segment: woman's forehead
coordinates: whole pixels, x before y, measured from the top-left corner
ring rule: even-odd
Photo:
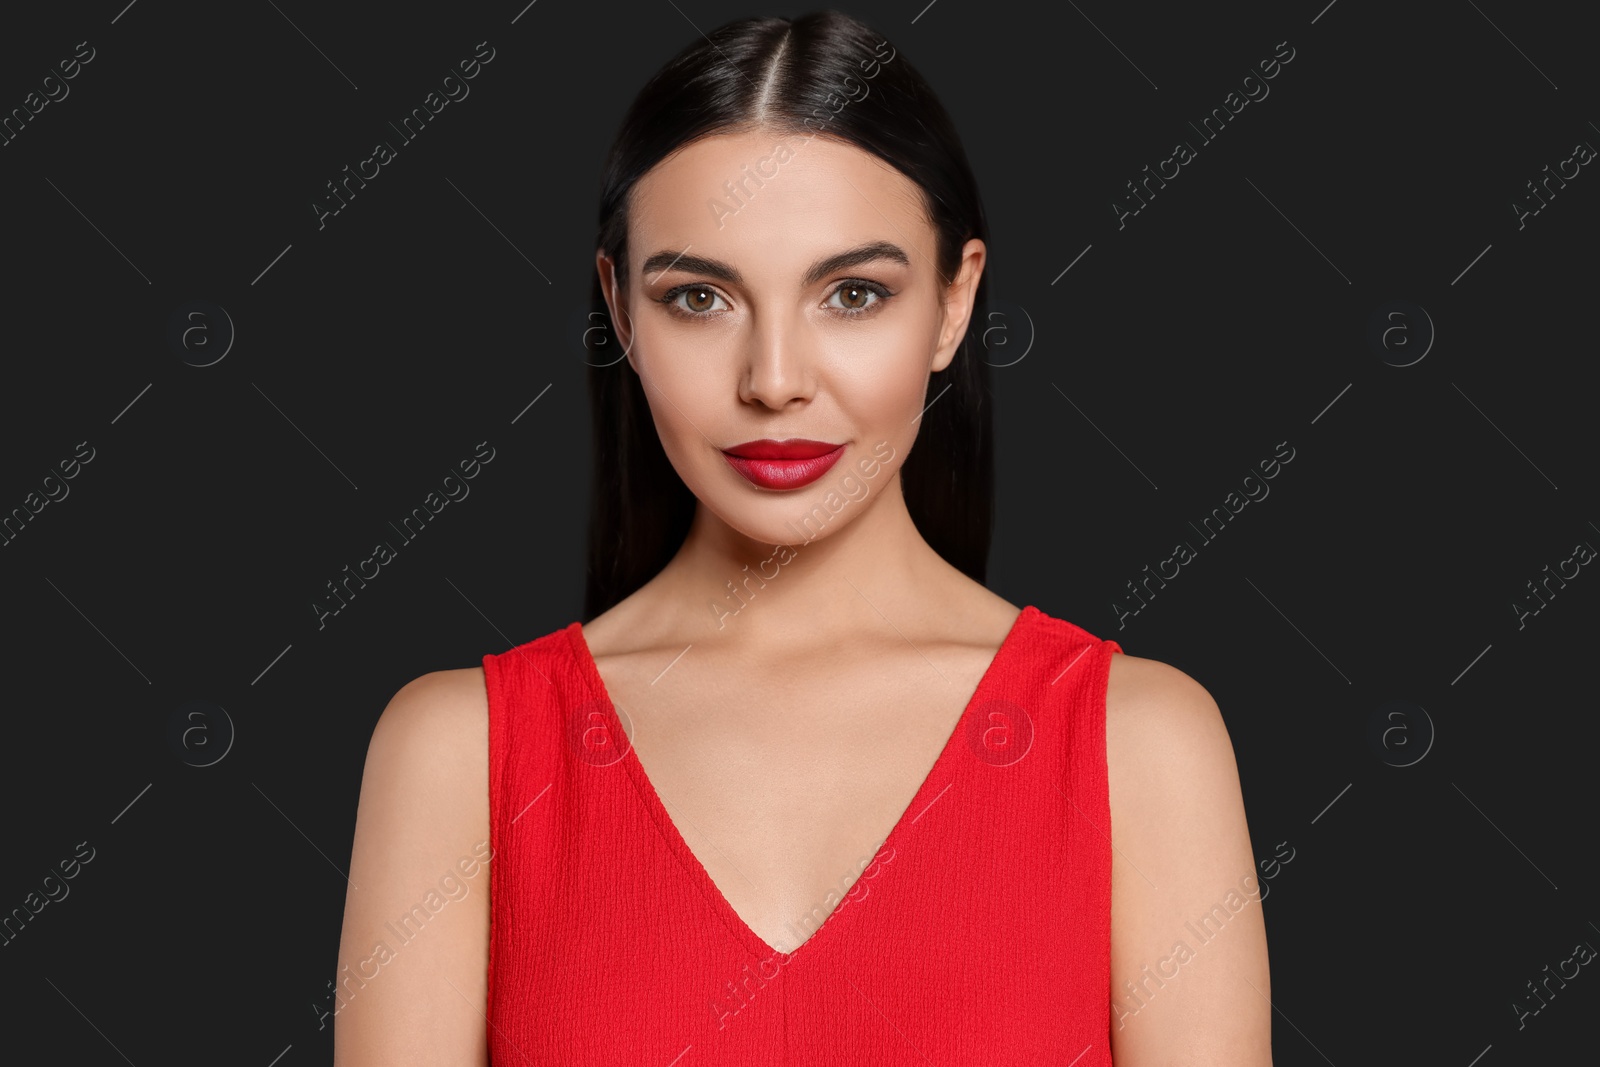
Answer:
[[[909,247],[914,270],[933,255],[935,236],[925,214],[922,195],[915,183],[881,159],[853,145],[800,132],[752,131],[703,137],[663,159],[635,184],[629,210],[629,249],[635,266],[662,249],[686,250],[736,266],[742,275],[788,277],[802,272],[821,256],[879,240]]]

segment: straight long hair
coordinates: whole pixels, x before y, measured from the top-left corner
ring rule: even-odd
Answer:
[[[946,286],[954,280],[967,239],[988,240],[986,220],[974,175],[950,118],[923,77],[880,36],[850,15],[825,10],[793,19],[753,18],[729,22],[683,50],[655,74],[632,102],[603,167],[597,245],[614,261],[618,287],[625,291],[629,197],[636,182],[667,155],[704,136],[755,130],[833,137],[879,157],[918,185],[937,236],[937,268]],[[641,587],[667,565],[686,537],[698,502],[671,465],[656,432],[641,381],[621,354],[597,274],[593,280],[591,315],[605,324],[584,333],[592,420],[593,465],[584,618],[593,618]],[[985,578],[993,509],[993,432],[987,404],[987,363],[980,357],[982,324],[987,321],[987,278],[980,278],[970,323],[948,368],[931,374],[918,436],[900,471],[907,509],[921,537],[947,562],[981,584]]]

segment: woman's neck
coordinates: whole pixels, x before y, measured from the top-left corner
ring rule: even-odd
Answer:
[[[638,592],[666,622],[690,640],[716,640],[737,633],[737,640],[763,645],[792,642],[798,627],[827,629],[827,618],[839,619],[842,599],[863,600],[887,618],[921,617],[948,598],[953,586],[975,584],[936,553],[917,530],[906,507],[897,472],[893,481],[865,498],[796,496],[798,512],[780,528],[782,540],[758,541],[736,530],[700,504],[684,543],[664,570]],[[845,509],[860,509],[858,515],[844,516]],[[798,509],[816,504],[809,513]]]

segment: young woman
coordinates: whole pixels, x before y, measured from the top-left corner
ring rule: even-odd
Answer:
[[[373,732],[360,798],[337,986],[336,1059],[339,1064],[876,1064],[1269,1065],[1270,994],[1260,897],[1230,740],[1213,699],[1184,673],[984,588],[993,481],[984,371],[972,322],[983,320],[987,229],[975,182],[948,116],[904,55],[856,20],[832,13],[731,22],[672,59],[643,89],[623,123],[603,175],[595,282],[612,327],[590,353],[596,451],[586,622],[577,622],[464,669],[427,673],[396,693]]]

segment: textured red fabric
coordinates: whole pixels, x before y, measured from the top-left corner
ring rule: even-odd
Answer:
[[[629,1063],[675,1067],[840,1064],[1110,1066],[1110,821],[1105,741],[1105,703],[1110,657],[1122,647],[1029,605],[1019,614],[929,773],[871,862],[801,946],[787,955],[767,945],[740,919],[680,835],[631,748],[577,623],[483,660],[489,704],[491,908],[487,1038],[496,1067]]]

